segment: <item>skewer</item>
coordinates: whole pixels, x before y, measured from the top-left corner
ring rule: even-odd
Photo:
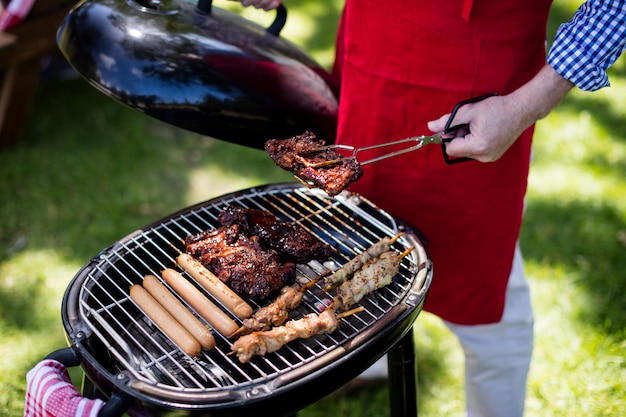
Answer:
[[[318,283],[320,280],[328,276],[333,273],[333,271],[329,269],[328,269],[322,273],[302,286],[302,292]]]
[[[350,316],[356,314],[365,310],[364,306],[360,306],[353,309],[339,313],[335,314],[336,319],[339,320]],[[239,354],[242,352],[239,350],[232,350],[225,355],[230,356],[234,354]],[[256,333],[262,333],[267,331],[263,331],[261,332],[255,332],[250,334],[250,335],[254,335]],[[330,308],[332,304],[328,306],[328,307],[325,311],[329,308]]]
[[[335,316],[339,319],[341,319],[358,313],[364,311],[365,308],[362,306],[360,306],[353,309],[339,313]]]
[[[338,321],[344,318],[364,310],[362,306],[338,314],[331,305],[320,314],[312,313],[308,314],[297,320],[291,320],[287,322],[283,326],[275,327],[270,330],[251,333],[240,338],[231,346],[231,352],[236,353],[240,362],[245,363],[249,361],[253,356],[258,355],[262,356],[266,353],[275,352],[291,341],[298,339],[312,337],[319,334],[334,332],[338,326]]]
[[[350,306],[356,303],[367,294],[389,284],[398,271],[401,260],[415,248],[410,247],[402,252],[390,250],[371,260],[354,274],[353,279],[343,283],[338,291],[338,295],[324,311],[318,314],[310,313],[297,320],[289,320],[283,325],[263,331],[256,331],[241,337],[231,345],[231,353],[236,353],[240,363],[247,363],[254,355],[262,355],[279,350],[284,345],[296,339],[311,337],[318,334],[334,332],[338,325],[338,320],[365,310],[362,306],[347,310]]]
[[[285,286],[281,291],[280,295],[270,304],[257,310],[250,318],[243,320],[243,325],[228,337],[231,338],[235,337],[249,331],[258,331],[267,330],[274,326],[282,325],[288,318],[288,313],[299,305],[302,299],[304,291],[309,287],[302,286],[296,289],[294,284],[293,286]]]
[[[403,234],[401,231],[397,235],[391,238],[386,237],[372,245],[364,251],[357,255],[345,264],[326,279],[326,285],[323,292],[327,292],[337,288],[344,282],[348,280],[360,269],[368,262],[390,249],[391,245],[397,241]]]
[[[355,273],[351,280],[344,282],[337,290],[337,294],[334,299],[333,302],[338,310],[346,309],[360,301],[366,295],[391,283],[394,276],[398,273],[400,265],[402,259],[412,251],[415,247],[411,246],[401,253],[393,250],[385,252],[378,257],[371,260]]]

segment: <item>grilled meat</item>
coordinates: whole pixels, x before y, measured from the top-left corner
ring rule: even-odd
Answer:
[[[328,195],[333,196],[338,194],[352,182],[356,181],[363,175],[363,171],[359,163],[353,158],[347,158],[335,151],[330,149],[321,150],[326,144],[324,140],[318,139],[312,132],[306,132],[301,135],[282,140],[276,139],[267,140],[263,148],[278,166],[292,173],[308,186],[319,188],[325,191]],[[317,164],[338,159],[338,162],[325,166],[313,166]]]
[[[301,338],[307,338],[318,334],[331,333],[338,327],[338,319],[332,306],[319,314],[311,313],[306,315],[300,319],[287,321],[284,326],[275,327],[270,330],[254,332],[243,336],[233,343],[230,350],[235,353],[241,363],[249,362],[253,355],[264,355],[278,350],[289,342]]]
[[[243,320],[242,327],[238,333],[245,334],[255,331],[269,330],[272,326],[281,326],[288,318],[289,312],[299,305],[303,296],[303,291],[295,286],[287,286],[282,289],[280,294],[275,301],[268,305],[259,309],[249,318]]]
[[[369,261],[379,256],[383,253],[390,250],[391,245],[402,235],[399,234],[393,238],[385,237],[354,257],[340,268],[324,279],[325,289],[327,291],[333,290],[340,286],[344,282],[351,278],[353,274],[365,265]]]
[[[235,291],[240,294],[263,299],[294,281],[296,273],[295,264],[291,262],[281,262],[279,255],[275,250],[264,248],[260,243],[260,239],[256,236],[247,237],[241,234],[232,235],[239,228],[235,226],[223,226],[210,233],[202,233],[204,239],[198,240],[193,237],[189,238],[186,244],[187,252],[199,261],[208,269]]]
[[[217,218],[223,224],[216,229],[202,232],[196,235],[188,236],[185,242],[186,251],[201,263],[235,291],[240,294],[260,299],[266,299],[285,286],[293,283],[296,275],[295,262],[307,262],[313,259],[326,259],[329,255],[332,247],[320,241],[296,224],[281,221],[271,213],[256,209],[248,209],[232,206],[225,209]]]
[[[366,295],[391,283],[393,278],[398,272],[402,258],[412,251],[414,247],[412,247],[401,253],[393,250],[382,253],[381,255],[368,261],[362,268],[355,272],[351,279],[341,284],[337,290],[336,296],[333,301],[333,305],[339,311],[347,310],[352,306],[357,303]]]
[[[349,280],[344,281],[339,287],[331,305],[319,314],[311,313],[298,320],[288,320],[284,325],[265,330],[258,330],[240,337],[231,346],[231,351],[236,354],[240,362],[247,363],[255,355],[264,355],[278,350],[287,343],[299,338],[307,338],[318,334],[331,333],[337,328],[339,319],[354,312],[354,310],[346,311],[357,303],[366,295],[391,283],[394,276],[398,273],[402,258],[415,249],[411,247],[402,253],[392,250],[388,250],[378,255],[374,255],[368,260],[360,264]],[[253,324],[267,329],[272,323],[272,315],[275,311],[271,305],[259,317],[260,321],[256,322],[252,316],[249,329],[254,330]],[[291,292],[301,292],[293,287],[289,287],[280,295],[285,295],[285,303],[300,299],[287,295]],[[388,238],[372,246],[378,250],[391,244],[398,236],[392,240]],[[282,308],[277,299],[275,306],[279,310],[280,320],[286,319],[286,308]]]
[[[325,259],[330,256],[332,249],[329,245],[319,240],[298,224],[281,220],[268,211],[231,205],[223,210],[218,217],[218,221],[224,226],[238,225],[241,232],[247,236],[258,236],[264,246],[275,249],[284,261],[299,263],[306,263],[314,259]]]

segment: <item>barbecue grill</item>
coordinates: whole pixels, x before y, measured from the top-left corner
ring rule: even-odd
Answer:
[[[174,411],[175,415],[238,416],[290,415],[339,388],[388,353],[391,414],[395,417],[417,415],[416,373],[412,325],[421,311],[432,277],[432,263],[417,230],[356,194],[345,191],[335,197],[295,184],[275,184],[239,191],[184,209],[125,237],[92,258],[73,278],[63,298],[62,316],[69,346],[48,356],[70,366],[80,366],[84,369],[83,396],[104,398],[106,405],[100,416],[156,416]],[[286,19],[286,9],[281,5],[272,24],[267,29],[213,6],[211,0],[109,0],[82,0],[73,8],[60,27],[57,38],[61,51],[81,76],[103,93],[154,118],[206,136],[260,149],[267,139],[292,137],[309,129],[332,142],[336,128],[338,93],[334,79],[300,49],[279,36]],[[335,249],[329,259],[297,265],[297,281],[302,285],[340,266],[383,238],[403,234],[391,247],[400,252],[412,246],[391,284],[365,297],[358,303],[364,310],[341,319],[339,327],[332,333],[292,341],[277,351],[241,364],[230,350],[232,341],[215,331],[216,347],[193,359],[184,353],[129,298],[129,288],[148,274],[158,276],[166,268],[177,268],[175,261],[187,236],[218,227],[217,215],[229,204],[267,210],[282,220],[296,223]],[[293,320],[321,309],[333,299],[318,283],[306,290],[302,303],[289,314]],[[227,312],[220,302],[198,286],[210,300]],[[262,301],[247,300],[255,309],[263,306]],[[183,276],[196,285],[192,277],[183,272]]]
[[[397,400],[391,402],[403,412],[416,414],[415,394],[405,390],[415,386],[411,326],[421,310],[432,278],[432,265],[418,233],[408,225],[378,208],[364,198],[346,191],[335,197],[293,184],[278,184],[253,188],[226,195],[183,210],[131,234],[105,249],[85,265],[72,280],[63,299],[62,316],[70,346],[50,355],[70,366],[81,364],[88,378],[83,389],[85,397],[102,396],[109,399],[107,415],[120,415],[127,408],[130,415],[145,416],[163,409],[174,408],[211,416],[225,415],[250,416],[288,415],[318,400],[359,374],[390,350],[405,363],[397,370],[390,368],[392,384],[401,384]],[[184,237],[218,226],[217,215],[230,204],[270,211],[282,220],[296,222],[319,239],[333,246],[333,255],[324,262],[313,261],[297,267],[297,281],[306,283],[328,270],[335,269],[385,236],[402,235],[391,247],[401,252],[411,246],[416,248],[403,259],[400,270],[390,285],[368,295],[358,304],[364,307],[363,311],[343,319],[334,333],[293,341],[276,352],[254,357],[249,363],[240,363],[230,352],[230,340],[215,331],[216,347],[197,358],[187,356],[129,299],[129,286],[140,282],[147,273],[159,276],[161,270],[175,266],[175,257],[184,247]],[[302,304],[289,314],[292,319],[311,312],[317,312],[333,298],[318,284],[307,290]],[[254,309],[263,306],[253,300],[249,300]],[[205,294],[219,306],[219,301]]]

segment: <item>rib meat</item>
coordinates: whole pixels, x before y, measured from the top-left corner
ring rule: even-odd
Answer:
[[[320,241],[296,224],[281,221],[271,213],[261,210],[230,206],[223,210],[218,217],[222,225],[215,229],[188,236],[185,242],[186,251],[200,262],[220,279],[240,294],[259,299],[266,299],[287,285],[291,284],[295,281],[296,271],[295,263],[307,262],[313,259],[326,259],[329,255],[332,247]]]
[[[306,132],[301,135],[282,140],[274,139],[266,141],[264,148],[267,153],[278,166],[292,173],[308,185],[324,190],[328,195],[333,196],[338,194],[352,182],[356,181],[363,175],[363,171],[359,163],[353,158],[347,158],[333,150],[329,149],[319,151],[315,150],[327,145],[324,140],[318,139],[312,132]],[[309,167],[307,163],[317,163],[339,159],[339,162],[331,165],[319,167]]]
[[[329,245],[316,238],[302,227],[295,223],[280,220],[273,214],[268,211],[231,205],[223,210],[218,217],[218,221],[225,226],[239,225],[239,231],[247,236],[258,236],[264,246],[271,248],[277,251],[284,261],[299,263],[305,263],[315,259],[325,259],[329,257],[332,249]]]

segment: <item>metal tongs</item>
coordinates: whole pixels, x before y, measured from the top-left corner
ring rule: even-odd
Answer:
[[[446,151],[446,145],[457,137],[444,137],[460,130],[464,130],[469,133],[469,125],[465,124],[451,125],[458,110],[464,105],[477,102],[496,95],[496,93],[491,93],[485,95],[458,102],[453,109],[442,132],[429,136],[419,136],[411,137],[395,141],[357,148],[351,145],[337,144],[320,147],[308,150],[301,155],[311,154],[328,150],[342,150],[351,151],[350,155],[333,159],[321,161],[310,161],[303,157],[299,160],[307,167],[316,168],[324,167],[338,164],[347,159],[354,159],[361,165],[365,165],[417,150],[428,144],[440,144],[445,162],[451,164],[472,160],[472,158],[465,157],[453,158],[449,157]],[[415,145],[363,161],[358,161],[357,156],[360,152],[407,143],[415,143]]]

